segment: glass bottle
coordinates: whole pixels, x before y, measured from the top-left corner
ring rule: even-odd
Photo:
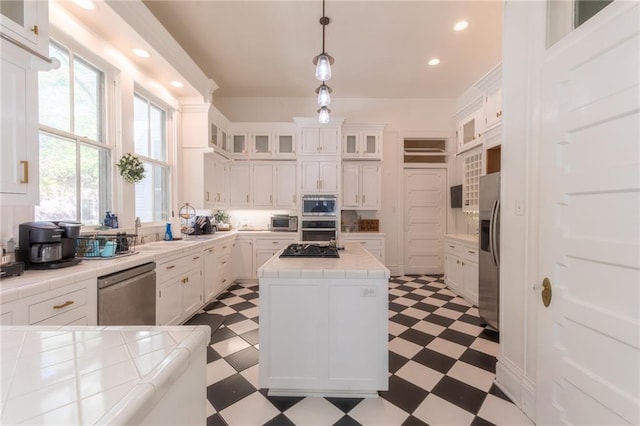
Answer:
[[[164,238],[165,241],[169,241],[173,240],[172,232],[171,227],[171,223],[167,223],[166,226]]]

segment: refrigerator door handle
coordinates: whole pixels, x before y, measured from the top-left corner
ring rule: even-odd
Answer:
[[[499,243],[497,234],[498,230],[497,223],[500,207],[500,201],[496,200],[494,203],[491,214],[490,237],[490,250],[495,264],[498,268],[500,263],[499,256]]]

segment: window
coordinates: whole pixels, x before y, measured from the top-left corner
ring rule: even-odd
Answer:
[[[161,108],[136,92],[134,96],[134,151],[145,165],[145,179],[135,184],[135,213],[143,222],[164,221],[169,220],[170,190],[170,166],[167,159],[166,122],[166,112]]]
[[[104,84],[105,74],[71,50],[51,41],[49,54],[60,61],[60,69],[39,73],[40,205],[35,208],[35,220],[77,220],[86,225],[100,224],[101,213],[109,209],[110,190],[111,150],[104,139],[104,117],[105,105]]]

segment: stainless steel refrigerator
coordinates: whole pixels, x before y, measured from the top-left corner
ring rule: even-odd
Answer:
[[[478,306],[480,316],[492,327],[499,331],[499,276],[500,254],[500,173],[494,173],[479,177],[479,213],[480,239],[479,262],[479,301]]]

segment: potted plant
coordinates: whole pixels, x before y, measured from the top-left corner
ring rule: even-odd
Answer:
[[[127,152],[116,164],[118,167],[120,174],[127,182],[132,183],[136,183],[142,180],[145,176],[145,171],[143,162],[135,155]]]
[[[229,223],[230,217],[228,213],[222,210],[217,210],[214,214],[213,216],[216,222],[216,226],[218,230],[228,230],[230,229],[230,225]]]

